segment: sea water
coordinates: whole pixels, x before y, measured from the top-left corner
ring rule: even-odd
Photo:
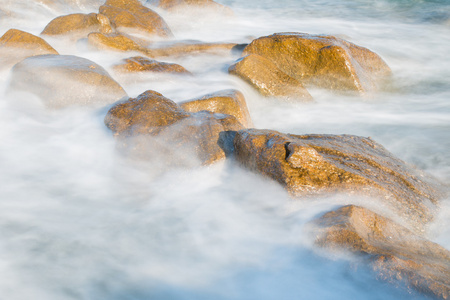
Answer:
[[[315,248],[311,239],[305,232],[305,224],[329,210],[344,204],[357,203],[389,215],[389,209],[378,205],[376,200],[337,195],[292,201],[278,184],[247,171],[229,161],[202,168],[186,169],[167,169],[155,160],[137,164],[129,162],[116,151],[114,138],[102,121],[110,106],[91,108],[71,107],[56,111],[48,111],[39,99],[32,96],[12,97],[5,94],[9,81],[9,68],[0,70],[0,299],[18,300],[33,299],[294,299],[426,299],[422,295],[407,289],[403,283],[390,284],[379,280],[359,256],[348,254],[333,255]],[[450,180],[450,2],[417,0],[316,0],[258,0],[240,1],[218,1],[234,10],[234,17],[208,12],[190,11],[176,16],[158,10],[172,29],[176,40],[249,43],[253,38],[278,32],[298,32],[335,35],[378,53],[392,69],[393,77],[388,88],[364,98],[312,89],[316,104],[280,103],[273,99],[264,99],[242,81],[227,74],[226,69],[238,56],[205,55],[161,60],[180,63],[196,75],[188,78],[153,75],[120,76],[112,72],[111,66],[131,54],[93,51],[82,42],[72,44],[59,40],[49,40],[61,54],[78,55],[92,60],[108,69],[132,98],[151,88],[177,102],[228,88],[238,89],[244,93],[255,127],[295,134],[353,134],[372,138],[400,158],[431,174],[448,186]],[[45,1],[20,0],[16,1],[0,0],[0,36],[11,27],[39,34],[48,22],[57,16],[74,12],[95,12],[99,1],[73,1],[71,7],[61,0],[58,7],[47,6]],[[439,214],[427,230],[427,237],[450,250],[450,202],[444,198]]]

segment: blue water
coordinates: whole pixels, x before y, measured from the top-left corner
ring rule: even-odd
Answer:
[[[158,156],[151,163],[131,164],[115,152],[115,141],[103,124],[103,118],[108,108],[70,108],[59,111],[47,111],[35,97],[11,98],[4,95],[10,70],[0,69],[0,261],[0,299],[18,300],[33,299],[175,299],[224,299],[425,299],[425,297],[407,289],[401,282],[397,285],[379,281],[361,257],[349,255],[338,256],[317,250],[303,230],[305,224],[324,212],[347,203],[360,203],[361,199],[339,195],[293,202],[278,185],[227,162],[194,170],[167,170],[158,164]],[[295,31],[316,34],[334,34],[379,53],[393,70],[393,80],[386,89],[367,98],[337,95],[320,90],[310,91],[318,103],[310,105],[283,104],[262,98],[247,85],[223,71],[238,57],[205,56],[166,59],[181,64],[197,75],[193,78],[178,78],[143,75],[128,77],[114,75],[131,97],[152,88],[177,102],[227,88],[237,88],[245,94],[255,127],[273,129],[293,134],[325,133],[369,136],[402,159],[423,169],[446,184],[450,184],[450,1],[265,0],[235,1],[219,1],[235,11],[235,18],[196,11],[176,16],[161,12],[178,40],[190,39],[247,43],[256,37],[279,32]],[[54,9],[32,0],[16,1],[0,0],[2,9],[13,14],[0,14],[0,35],[13,27],[37,34],[56,16],[76,11],[93,12],[97,2],[81,1],[81,6],[69,5],[63,0],[56,0],[61,5]],[[93,60],[110,71],[113,64],[130,54],[90,51],[85,45],[56,40],[51,42],[60,53],[79,55]],[[427,237],[450,250],[450,204],[448,199],[443,201],[440,213],[427,232]]]

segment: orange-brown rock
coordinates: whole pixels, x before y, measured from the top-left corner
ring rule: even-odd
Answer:
[[[111,25],[109,19],[105,15],[92,13],[88,14],[77,13],[58,17],[52,20],[44,29],[41,34],[51,36],[69,36],[73,39],[78,39],[86,37],[90,32],[112,33]]]
[[[305,102],[309,102],[314,101],[312,97],[304,87],[301,82],[282,71],[271,61],[261,56],[253,54],[250,54],[240,59],[228,69],[229,73],[239,77],[251,85],[264,96],[275,97],[287,100],[297,100]]]
[[[30,57],[15,65],[12,71],[11,81],[9,90],[16,92],[27,92],[37,95],[49,108],[60,108],[72,105],[95,105],[113,103],[126,96],[126,94],[122,87],[99,65],[87,59],[75,56],[67,55],[43,55]]]
[[[114,68],[116,71],[123,72],[154,72],[161,73],[178,74],[193,75],[182,66],[178,64],[172,63],[161,62],[140,56],[136,56],[122,60],[125,61],[121,64],[115,65]]]
[[[303,83],[306,87],[315,86],[335,90],[354,90],[362,93],[376,90],[380,82],[391,74],[390,68],[377,54],[369,50],[333,36],[319,35],[312,35],[301,33],[279,33],[253,40],[244,50],[243,55],[257,54],[273,62],[280,70]]]
[[[234,43],[219,43],[185,42],[164,44],[150,45],[144,41],[128,35],[116,33],[106,34],[96,32],[88,35],[88,41],[90,45],[100,50],[131,51],[136,51],[150,58],[161,57],[168,57],[170,56],[177,57],[196,54],[218,54],[229,53],[237,45]]]
[[[442,247],[419,236],[403,226],[391,220],[362,207],[349,205],[327,213],[312,224],[313,230],[318,245],[329,249],[347,249],[357,253],[370,254],[370,263],[380,278],[394,283],[400,279],[406,281],[410,286],[439,298],[448,299],[450,292],[450,252]]]
[[[147,50],[138,40],[127,35],[115,33],[107,34],[96,32],[88,34],[88,41],[90,45],[100,50],[112,50],[124,52],[129,51],[134,51],[143,53],[147,55]]]
[[[205,111],[194,113],[187,112],[174,102],[159,93],[149,90],[134,98],[118,104],[111,108],[105,119],[105,124],[113,131],[119,142],[120,146],[124,151],[128,151],[131,156],[145,159],[162,158],[170,164],[181,165],[191,165],[196,162],[206,165],[225,158],[225,154],[218,142],[220,133],[229,130],[241,129],[242,125],[232,116],[212,113]]]
[[[244,127],[252,127],[253,125],[244,96],[242,93],[236,90],[224,90],[206,95],[196,99],[187,100],[178,104],[185,110],[191,112],[198,112],[204,110],[216,113],[231,115],[235,117]]]
[[[234,140],[234,156],[243,166],[276,180],[286,188],[292,195],[297,196],[320,193],[346,192],[354,194],[370,195],[377,198],[390,208],[403,219],[410,224],[411,228],[419,232],[427,222],[432,219],[439,200],[443,195],[439,190],[439,184],[427,175],[395,157],[382,146],[369,138],[347,135],[299,135],[283,134],[275,131],[267,130],[245,129],[236,133]]]
[[[2,67],[7,66],[11,66],[27,57],[38,55],[51,54],[58,54],[58,52],[43,39],[31,34],[20,30],[14,29],[9,29],[0,39],[0,63]]]
[[[156,35],[162,37],[168,37],[172,36],[171,30],[164,20],[157,13],[141,4],[139,0],[107,0],[99,9],[100,13],[107,16],[115,28],[120,32],[124,31],[130,33],[144,33],[152,35]]]
[[[228,14],[232,14],[232,10],[228,7],[211,0],[150,0],[149,3],[163,9],[168,10],[172,12],[181,12],[189,8],[193,8],[197,9],[200,8],[204,8],[216,10],[225,12]]]

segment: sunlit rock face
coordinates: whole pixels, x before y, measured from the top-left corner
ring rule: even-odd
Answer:
[[[136,97],[117,104],[110,109],[105,119],[106,126],[113,131],[118,140],[119,148],[134,158],[152,160],[163,160],[169,165],[184,166],[207,165],[225,158],[225,153],[219,144],[219,136],[221,132],[242,129],[242,125],[233,116],[203,111],[195,113],[191,113],[184,110],[176,103],[157,92],[149,90]]]
[[[105,15],[92,13],[86,14],[77,13],[58,17],[52,20],[44,29],[40,35],[55,36],[59,36],[68,37],[74,40],[87,37],[88,33],[95,32],[110,33],[113,31],[109,19]]]
[[[224,90],[216,92],[198,98],[185,101],[180,103],[180,106],[185,110],[191,112],[198,112],[204,110],[216,113],[225,114],[233,116],[245,127],[252,127],[253,125],[247,106],[246,101],[243,94],[236,90]]]
[[[327,213],[312,223],[310,229],[316,239],[316,244],[329,250],[341,251],[347,249],[353,252],[370,255],[367,259],[380,278],[394,283],[400,280],[406,280],[409,285],[417,289],[428,293],[439,298],[447,299],[450,293],[450,252],[444,248],[421,237],[399,224],[391,220],[362,207],[349,205]]]
[[[378,198],[410,225],[412,229],[420,232],[425,224],[432,219],[438,204],[438,200],[443,196],[438,189],[438,183],[422,172],[395,157],[382,146],[369,138],[347,135],[299,135],[283,134],[276,131],[266,130],[246,129],[236,133],[234,140],[234,155],[237,161],[245,167],[277,181],[281,184],[294,196],[301,196],[320,193],[347,192],[353,194],[370,195]]]
[[[56,50],[43,39],[27,32],[16,29],[9,29],[0,39],[0,68],[11,67],[16,63],[28,57],[32,56],[48,54],[59,54]]]
[[[112,24],[119,32],[134,33],[143,33],[163,37],[171,37],[172,33],[166,22],[157,13],[143,5],[137,0],[107,0],[99,9],[100,13],[108,17]]]
[[[300,81],[290,76],[281,70],[270,60],[258,55],[251,54],[242,58],[228,68],[229,73],[239,77],[248,83],[264,96],[276,97],[287,100],[306,102],[312,102],[313,98]]]
[[[377,54],[367,49],[333,36],[321,35],[313,35],[302,33],[279,33],[259,38],[253,41],[243,50],[243,55],[257,54],[271,61],[281,70],[290,76],[298,80],[306,86],[315,86],[332,90],[355,91],[362,93],[374,91],[378,89],[380,82],[391,74],[390,68]]]
[[[123,62],[114,66],[114,70],[118,72],[125,73],[147,72],[162,73],[170,74],[189,75],[193,75],[182,66],[178,64],[162,62],[140,56],[137,56],[124,59]]]
[[[97,105],[113,103],[126,96],[124,89],[109,75],[105,69],[93,62],[87,59],[75,56],[67,55],[41,55],[27,58],[14,66],[11,72],[11,82],[9,88],[9,92],[24,92],[31,93],[39,97],[48,108],[61,108],[72,105]]]

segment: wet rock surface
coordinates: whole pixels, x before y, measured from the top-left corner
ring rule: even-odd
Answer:
[[[257,54],[271,61],[281,70],[290,76],[298,80],[307,87],[314,86],[334,90],[351,90],[363,93],[377,90],[380,82],[391,74],[390,68],[377,54],[369,50],[333,36],[321,35],[313,35],[302,33],[279,33],[253,40],[243,51],[243,55]]]
[[[28,92],[36,95],[44,102],[47,107],[54,108],[61,108],[72,105],[93,105],[113,103],[126,96],[126,94],[122,87],[107,73],[105,69],[93,62],[87,59],[75,56],[67,55],[42,55],[38,56],[30,57],[15,65],[12,70],[11,81],[9,89],[10,92]]]
[[[349,205],[327,213],[312,223],[312,231],[316,239],[316,244],[329,250],[341,251],[347,249],[353,252],[370,255],[366,259],[381,279],[394,283],[403,280],[410,286],[418,290],[443,299],[447,299],[450,293],[450,252],[444,248],[417,235],[401,225],[391,220],[362,207]]]
[[[0,61],[1,67],[11,67],[16,63],[28,57],[47,54],[58,54],[58,52],[49,44],[43,39],[27,32],[16,29],[9,29],[0,39]]]
[[[122,64],[118,64],[114,66],[114,70],[120,72],[130,73],[141,72],[152,72],[172,74],[191,75],[193,74],[191,73],[182,66],[178,64],[162,62],[150,59],[140,56],[137,56],[124,59]]]
[[[41,34],[51,36],[67,36],[75,40],[86,37],[90,32],[112,33],[113,29],[111,27],[110,21],[105,15],[92,13],[86,14],[77,13],[58,17],[52,20],[44,29]]]
[[[133,158],[146,159],[163,159],[170,165],[194,165],[198,164],[207,165],[225,158],[225,154],[218,142],[220,132],[241,129],[242,125],[232,116],[203,111],[196,113],[187,112],[174,102],[157,92],[148,90],[137,97],[118,104],[110,109],[105,119],[106,126],[112,130],[117,138],[121,149]]]
[[[229,73],[239,77],[248,83],[264,96],[271,96],[287,100],[307,102],[312,102],[313,98],[304,87],[301,82],[283,72],[271,61],[259,55],[250,54],[240,59],[228,69]]]
[[[436,181],[424,173],[395,157],[382,146],[369,138],[347,135],[298,135],[284,134],[269,130],[245,129],[237,132],[234,141],[234,155],[237,161],[245,167],[279,182],[294,196],[300,196],[321,193],[346,192],[354,194],[369,195],[378,198],[387,205],[416,231],[420,232],[425,224],[431,220],[437,208],[438,202],[443,196]]]
[[[216,113],[226,114],[233,116],[245,127],[252,127],[253,125],[244,96],[242,93],[236,90],[223,90],[203,96],[202,97],[181,102],[180,105],[184,110],[191,112],[198,112],[204,110]]]
[[[171,37],[172,33],[166,22],[157,13],[143,5],[137,0],[107,0],[99,9],[100,13],[108,17],[112,24],[119,32],[132,33],[144,33],[164,37]]]

